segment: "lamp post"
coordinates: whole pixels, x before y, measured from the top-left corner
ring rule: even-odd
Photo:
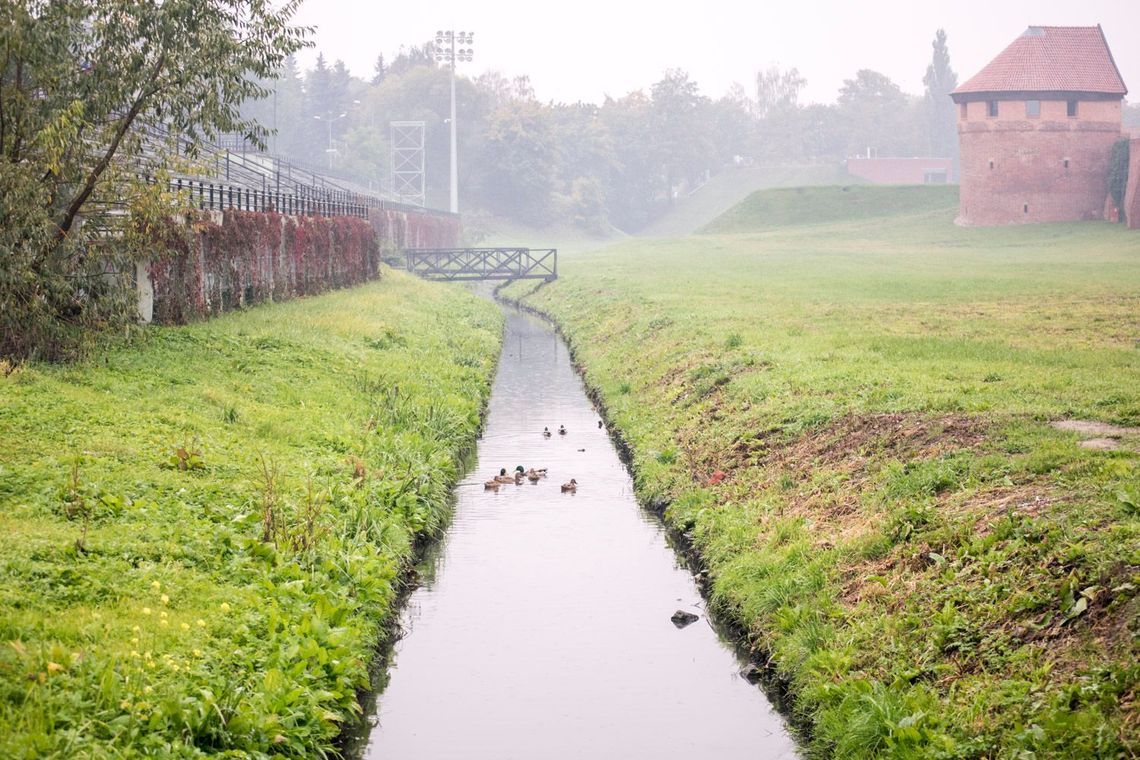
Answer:
[[[435,42],[435,57],[437,62],[441,62],[448,66],[450,71],[450,211],[458,214],[457,134],[456,121],[455,74],[457,62],[470,62],[473,57],[473,32],[456,32],[449,30],[437,32]]]
[[[328,129],[328,147],[326,151],[328,158],[328,170],[332,171],[332,157],[335,150],[333,143],[332,132],[333,123],[347,116],[347,112],[343,112],[337,116],[333,117],[330,111],[325,117],[316,114],[313,119],[326,122]]]

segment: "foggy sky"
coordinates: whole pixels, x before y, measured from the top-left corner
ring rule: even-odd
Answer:
[[[475,62],[461,65],[460,72],[471,77],[491,68],[509,77],[528,73],[540,101],[600,103],[606,94],[619,97],[634,89],[647,89],[669,68],[684,68],[710,97],[723,96],[733,82],[741,82],[751,94],[754,73],[776,62],[783,68],[796,67],[808,81],[801,102],[833,103],[843,80],[862,67],[885,73],[908,93],[923,93],[922,77],[931,58],[931,42],[938,27],[946,28],[952,65],[962,82],[975,73],[1030,25],[1101,25],[1134,103],[1140,100],[1140,0],[954,0],[932,4],[921,0],[746,0],[633,1],[611,0],[529,1],[395,0],[306,0],[296,22],[317,27],[315,48],[301,53],[302,67],[310,68],[319,50],[330,60],[342,59],[354,75],[370,79],[377,53],[390,61],[402,45],[419,44],[433,38],[437,29],[475,31]]]

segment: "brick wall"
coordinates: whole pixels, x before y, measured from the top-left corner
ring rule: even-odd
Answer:
[[[961,201],[959,223],[973,225],[989,225],[1094,219],[1103,218],[1107,189],[1108,165],[1113,142],[1120,137],[1119,102],[1081,102],[1078,118],[1065,118],[1065,101],[1043,101],[1040,118],[1026,118],[1024,101],[1001,101],[998,117],[987,117],[985,102],[969,102],[965,119],[960,109],[959,120]]]
[[[953,160],[949,158],[903,158],[899,157],[869,158],[854,157],[847,160],[847,169],[850,174],[877,184],[926,184],[928,172],[943,172],[942,179],[933,181],[944,183],[953,181]]]
[[[1130,161],[1127,187],[1124,204],[1125,218],[1130,229],[1140,229],[1140,136],[1133,136],[1130,142]]]

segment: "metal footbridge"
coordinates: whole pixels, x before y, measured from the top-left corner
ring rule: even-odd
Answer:
[[[513,247],[480,248],[404,249],[407,271],[426,279],[441,281],[460,281],[538,279],[549,281],[557,280],[557,249],[536,249]]]

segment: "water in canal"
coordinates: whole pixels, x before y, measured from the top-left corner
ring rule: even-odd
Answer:
[[[545,322],[511,310],[476,467],[459,486],[455,515],[430,576],[410,597],[402,618],[405,635],[394,647],[388,686],[378,697],[373,729],[360,756],[371,760],[625,758],[794,758],[796,748],[782,721],[761,690],[738,675],[743,663],[707,622],[696,583],[668,545],[661,524],[637,505],[630,479],[570,363],[567,347]],[[503,485],[498,492],[484,491],[483,481],[518,465],[549,468],[549,476],[536,484]],[[700,621],[679,630],[669,619],[678,608],[700,614]],[[577,493],[562,493],[559,485],[573,477],[580,483]],[[544,438],[543,427],[556,431],[563,424],[569,433]]]

